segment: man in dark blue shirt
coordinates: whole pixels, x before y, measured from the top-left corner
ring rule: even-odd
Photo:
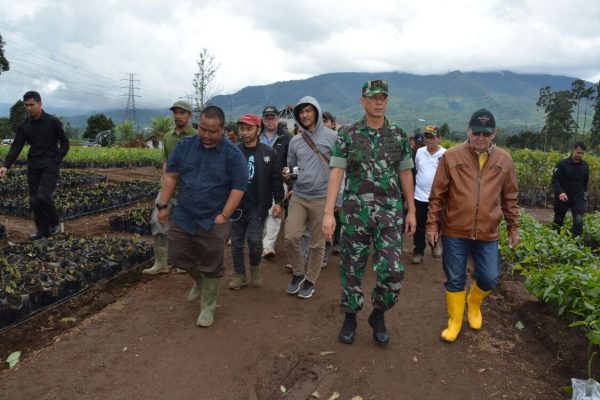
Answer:
[[[229,140],[223,138],[224,112],[216,106],[208,106],[201,112],[198,135],[181,139],[167,161],[166,174],[157,206],[159,210],[158,218],[161,223],[165,223],[169,213],[167,206],[174,189],[178,185],[178,204],[171,217],[168,239],[169,245],[168,252],[172,266],[186,270],[196,281],[188,296],[188,301],[193,301],[201,297],[201,311],[197,321],[198,326],[207,327],[213,324],[217,298],[221,282],[224,275],[224,251],[230,228],[229,219],[239,204],[247,187],[248,178],[246,161],[241,151]]]
[[[53,195],[56,188],[59,175],[59,166],[69,149],[69,141],[63,129],[62,123],[55,117],[46,113],[42,108],[42,103],[40,93],[33,91],[29,91],[22,96],[29,117],[17,128],[15,139],[6,158],[4,166],[0,168],[0,178],[6,176],[8,170],[16,160],[26,143],[30,145],[27,158],[30,205],[34,215],[37,232],[29,237],[32,241],[43,237],[60,233],[60,227],[58,215],[54,204]]]

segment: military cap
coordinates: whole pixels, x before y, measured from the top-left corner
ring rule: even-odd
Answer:
[[[381,93],[388,95],[388,85],[386,81],[382,80],[373,80],[365,82],[362,88],[362,96],[366,97],[370,97],[375,95]]]

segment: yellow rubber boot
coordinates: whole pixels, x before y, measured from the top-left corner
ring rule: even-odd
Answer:
[[[453,342],[456,340],[461,329],[464,312],[466,295],[466,291],[463,291],[457,292],[450,292],[446,291],[447,306],[449,317],[448,326],[441,334],[441,340],[447,342]]]
[[[477,330],[481,329],[482,324],[482,320],[481,305],[483,300],[489,295],[490,291],[483,291],[473,282],[470,289],[469,294],[467,298],[468,311],[467,316],[469,325],[472,329]]]

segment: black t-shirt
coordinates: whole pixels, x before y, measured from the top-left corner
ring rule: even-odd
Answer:
[[[248,184],[247,189],[243,197],[241,204],[241,209],[256,209],[258,206],[258,188],[256,174],[256,166],[255,159],[256,147],[248,147],[244,146],[242,150],[245,157],[247,161],[248,171]]]

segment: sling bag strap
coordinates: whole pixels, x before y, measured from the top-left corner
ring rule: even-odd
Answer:
[[[303,138],[308,145],[320,158],[324,165],[328,168],[329,168],[329,158],[322,153],[317,147],[311,136],[306,133],[306,132],[302,131],[301,134]]]

